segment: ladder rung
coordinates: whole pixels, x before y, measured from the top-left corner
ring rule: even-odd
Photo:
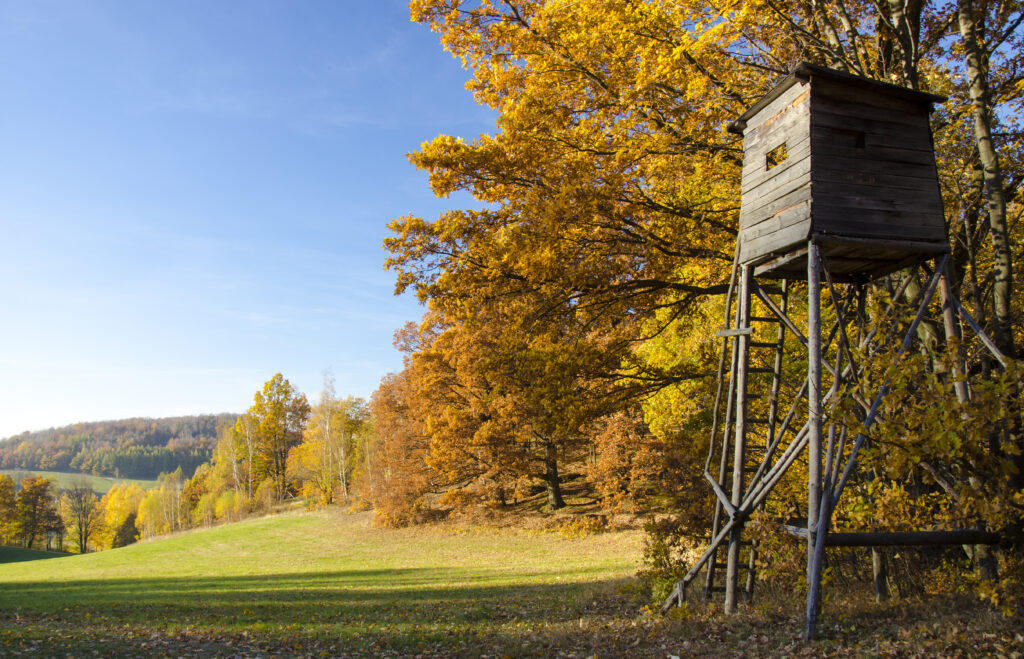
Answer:
[[[748,336],[753,333],[753,328],[749,327],[739,328],[726,329],[716,332],[716,337],[725,338],[737,336]]]
[[[750,347],[757,348],[777,348],[778,344],[773,342],[769,342],[751,341],[749,344]]]
[[[724,593],[726,589],[725,586],[713,586],[706,589],[708,593]]]
[[[775,372],[773,368],[763,367],[747,367],[747,374],[756,373],[772,374]]]
[[[762,417],[748,417],[747,420],[748,423],[765,424],[769,423],[769,419]]]
[[[758,316],[751,316],[747,319],[750,321],[761,322],[769,322],[778,323],[779,321],[777,317],[773,316],[768,317]]]
[[[725,563],[717,562],[713,564],[715,569],[722,569],[727,568],[728,563]]]

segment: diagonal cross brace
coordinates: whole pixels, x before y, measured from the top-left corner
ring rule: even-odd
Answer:
[[[890,389],[891,382],[887,379],[880,388],[873,401],[846,462],[840,479],[834,488],[827,478],[820,504],[817,529],[808,524],[808,533],[816,533],[811,570],[809,576],[809,588],[806,613],[805,640],[810,640],[815,637],[820,597],[822,564],[824,557],[824,550],[833,511],[855,466],[857,455],[865,442],[867,434],[874,422],[883,399]],[[934,296],[940,280],[944,275],[950,254],[945,254],[940,260],[921,299],[916,315],[907,330],[897,354],[901,354],[909,350],[918,327],[925,315],[929,304]],[[833,448],[833,437],[830,436],[828,451],[831,455]]]

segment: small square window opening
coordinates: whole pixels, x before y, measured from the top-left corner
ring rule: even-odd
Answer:
[[[787,159],[788,155],[786,143],[782,143],[782,144],[767,152],[766,157],[766,170],[770,170],[776,166],[782,163]]]

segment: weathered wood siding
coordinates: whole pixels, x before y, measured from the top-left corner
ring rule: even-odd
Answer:
[[[739,242],[741,263],[760,262],[804,246],[811,237],[836,244],[825,251],[848,260],[850,272],[878,269],[879,247],[888,250],[886,261],[897,264],[908,252],[945,250],[947,237],[929,124],[930,102],[861,82],[854,85],[827,75],[814,75],[788,82],[792,85],[745,120]],[[785,143],[786,160],[769,167],[768,154]],[[893,245],[905,241],[906,251]]]
[[[905,240],[946,243],[947,236],[926,106],[867,89],[851,89],[831,80],[815,80],[811,97],[812,205],[812,230],[814,234],[885,240]]]
[[[810,123],[811,105],[810,84],[796,83],[759,112],[744,133],[744,163],[742,175],[743,196],[741,205],[739,242],[741,262],[749,262],[765,254],[769,254],[795,242],[805,242],[809,236],[811,143]],[[769,169],[767,162],[768,153],[785,144],[786,159]]]

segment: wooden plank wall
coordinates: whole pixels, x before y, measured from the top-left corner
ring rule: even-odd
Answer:
[[[812,203],[813,231],[818,234],[889,240],[946,242],[947,237],[926,106],[868,89],[851,88],[830,80],[815,80],[811,103],[811,148],[814,165],[811,175],[813,194]]]
[[[865,86],[817,76],[810,82],[797,81],[749,120],[744,136],[744,158],[740,220],[740,262],[755,262],[802,246],[813,234],[827,243],[829,237],[854,239],[863,243],[862,255],[869,260],[878,258],[872,240],[891,247],[894,241],[907,241],[907,253],[915,252],[915,244],[947,245],[947,237],[929,124],[928,105]],[[767,154],[785,143],[787,159],[768,169]],[[853,260],[860,252],[846,255]]]
[[[797,82],[758,113],[744,133],[744,163],[742,175],[743,192],[740,217],[740,261],[746,263],[795,243],[807,241],[809,234],[811,187],[810,87],[808,83]],[[769,170],[767,166],[767,154],[784,143],[787,158]]]

